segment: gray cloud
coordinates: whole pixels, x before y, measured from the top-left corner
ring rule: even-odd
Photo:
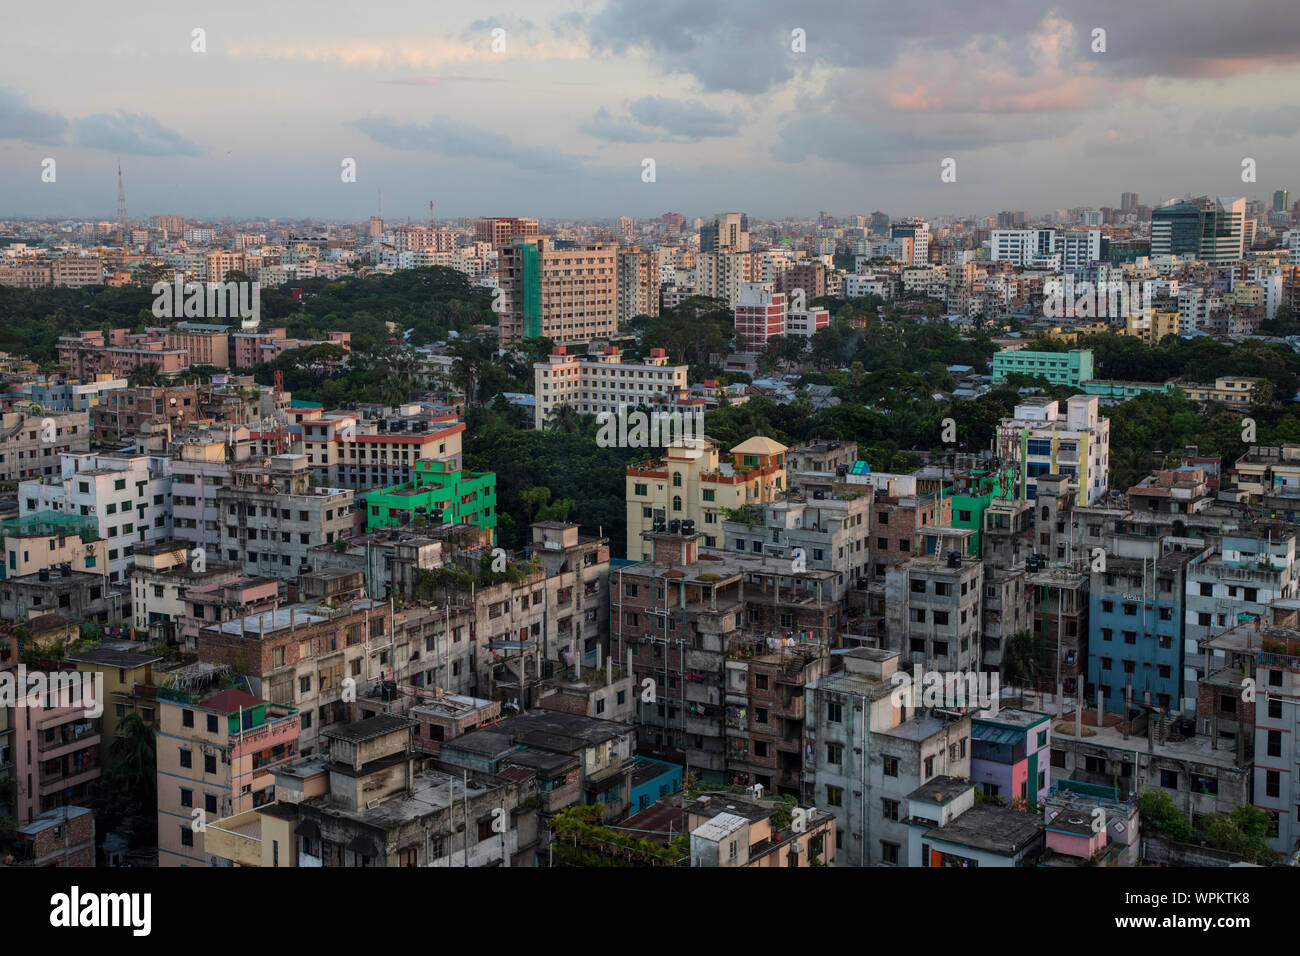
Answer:
[[[0,139],[15,139],[37,144],[61,144],[65,141],[68,125],[68,121],[58,114],[39,110],[31,106],[26,96],[16,89],[9,87],[0,87]]]
[[[73,135],[76,145],[90,148],[137,155],[158,156],[190,156],[199,154],[199,148],[193,143],[148,115],[119,111],[115,114],[96,114],[73,121]]]
[[[1047,9],[1039,0],[1000,0],[995,16],[977,4],[951,4],[936,12],[931,5],[872,0],[850,6],[817,0],[794,7],[784,0],[660,0],[652,5],[639,0],[612,0],[588,22],[594,48],[618,54],[631,49],[644,50],[665,73],[690,75],[707,91],[729,90],[754,95],[785,84],[810,66],[887,68],[912,51],[978,50],[998,41],[1021,46],[1051,9],[1074,26],[1074,48],[1064,51],[1073,62],[1089,57],[1120,76],[1208,77],[1270,64],[1300,62],[1300,22],[1293,0],[1242,0],[1229,4],[1216,0],[1060,0]],[[1096,26],[1107,30],[1106,53],[1091,53],[1091,33]],[[791,31],[797,27],[806,31],[806,54],[791,52]],[[1028,63],[1012,61],[1006,67],[1025,73]]]
[[[663,137],[626,118],[616,119],[604,108],[600,108],[592,119],[579,124],[578,131],[583,134],[612,143],[648,143],[661,141]]]
[[[506,164],[524,172],[543,174],[575,174],[585,158],[550,149],[515,144],[508,136],[484,127],[460,122],[440,115],[423,124],[407,124],[380,118],[364,118],[347,123],[374,141],[395,149],[427,152],[455,159],[468,159]]]
[[[703,139],[733,136],[740,132],[740,116],[734,113],[729,115],[696,101],[682,101],[656,96],[647,96],[630,103],[628,116],[616,118],[603,107],[589,120],[579,125],[579,132],[610,142],[625,143],[675,142],[695,143]]]
[[[739,131],[739,117],[734,114],[730,116],[696,101],[681,101],[655,96],[647,96],[632,103],[629,108],[632,118],[643,125],[662,129],[671,136],[687,141],[694,142],[702,139],[737,135]]]
[[[146,156],[196,155],[200,152],[196,145],[151,116],[119,110],[116,114],[96,114],[71,121],[58,114],[33,108],[21,92],[12,88],[0,88],[0,139],[15,139],[36,144],[79,147]]]

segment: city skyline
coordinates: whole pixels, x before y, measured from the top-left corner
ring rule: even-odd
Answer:
[[[1286,101],[1300,71],[1300,35],[1284,3],[1252,2],[1249,15],[1217,5],[1148,4],[1141,7],[1021,4],[997,21],[957,10],[938,22],[925,13],[873,5],[850,11],[753,6],[662,4],[651,10],[613,0],[590,4],[551,2],[506,8],[489,17],[438,6],[397,5],[383,26],[356,25],[352,7],[326,2],[306,22],[299,12],[234,4],[196,16],[152,3],[153,14],[129,20],[92,7],[70,22],[18,10],[0,47],[12,71],[0,85],[0,217],[111,218],[120,157],[133,219],[173,212],[204,219],[270,218],[360,222],[378,211],[381,190],[385,217],[422,221],[433,198],[438,219],[515,211],[544,218],[650,217],[669,210],[747,209],[756,217],[875,209],[935,217],[1118,203],[1121,192],[1135,191],[1150,204],[1184,195],[1243,195],[1264,200],[1290,183],[1300,110]],[[956,182],[941,182],[941,161],[956,159]],[[1244,158],[1256,160],[1257,183],[1241,181]],[[344,159],[356,160],[356,182],[341,181]],[[46,157],[58,163],[55,182],[40,179]],[[641,181],[645,158],[655,160],[655,182]],[[1097,28],[1105,30],[1105,52],[1095,52]]]

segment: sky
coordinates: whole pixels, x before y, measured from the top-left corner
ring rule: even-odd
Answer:
[[[115,4],[73,1],[9,7],[0,34],[0,217],[115,218],[119,159],[131,218],[170,213],[205,219],[278,218],[426,220],[431,199],[437,218],[508,215],[579,219],[743,211],[757,217],[866,214],[959,216],[1119,205],[1121,191],[1137,191],[1145,205],[1192,193],[1268,199],[1277,187],[1300,193],[1300,5],[1294,0],[1116,0],[826,3],[819,0],[534,0],[496,5],[409,0],[194,4],[148,0]],[[955,160],[955,182],[941,181],[943,160]],[[1256,182],[1241,181],[1246,158],[1254,160]],[[355,162],[355,181],[344,182],[344,160]]]

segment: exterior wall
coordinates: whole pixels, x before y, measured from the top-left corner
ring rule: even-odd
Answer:
[[[31,415],[20,411],[5,413],[0,424],[0,481],[12,481],[60,475],[60,455],[64,452],[86,452],[89,448],[90,434],[89,415],[85,410],[63,414]],[[47,421],[53,422],[54,429],[52,440],[46,441]]]

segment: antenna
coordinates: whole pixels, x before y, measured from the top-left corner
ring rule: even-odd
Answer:
[[[127,210],[125,193],[121,167],[119,157],[118,166],[118,186],[117,209],[117,219],[119,228],[125,238],[127,220]]]

